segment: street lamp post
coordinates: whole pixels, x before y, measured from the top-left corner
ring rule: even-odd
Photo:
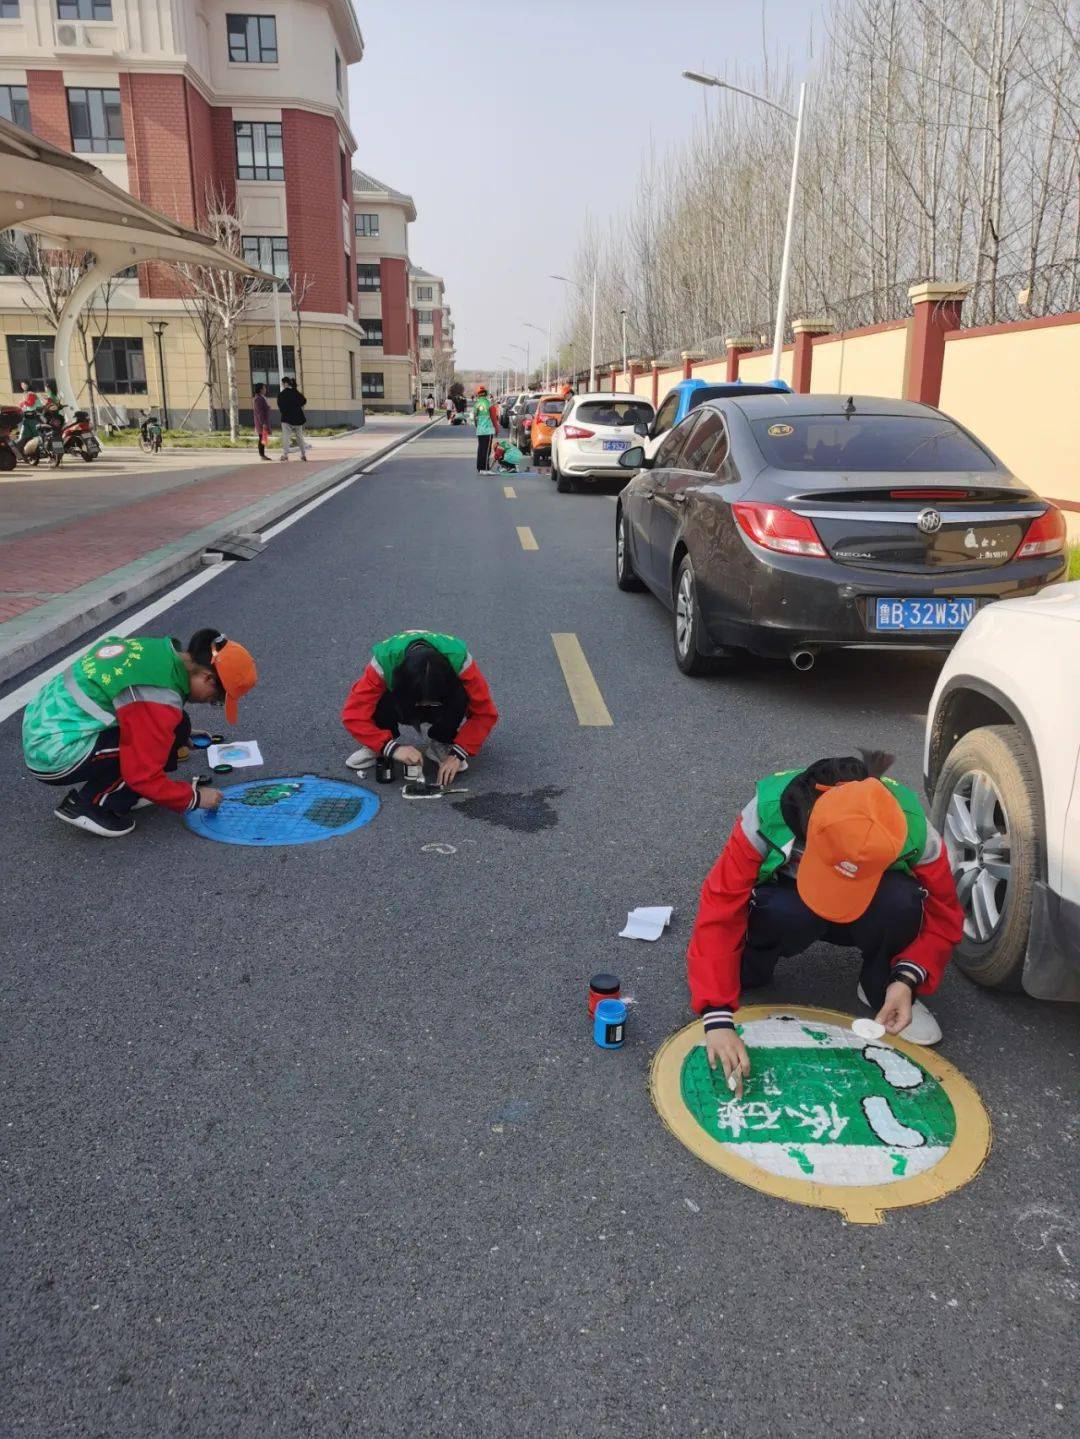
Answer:
[[[544,384],[545,389],[550,389],[550,320],[548,320],[546,331],[539,326],[529,322],[521,322],[528,328],[533,329],[541,333],[546,335],[545,353]]]
[[[626,319],[627,313],[625,309],[620,310],[621,322],[622,358],[622,374],[625,381],[628,367],[627,360]]]
[[[503,356],[499,358],[506,364],[511,367],[508,371],[508,376],[507,391],[511,392],[516,389],[516,373],[513,367],[517,362],[511,357]]]
[[[150,327],[156,338],[161,390],[162,422],[162,430],[168,430],[169,424],[165,371],[164,366],[162,341],[163,333],[169,323],[164,320],[150,321]]]
[[[788,203],[777,302],[773,349],[772,379],[779,380],[787,304],[794,216],[802,135],[806,83],[800,84],[797,110],[795,114],[765,97],[709,75],[688,70],[682,72],[683,77],[702,85],[730,90],[750,98],[775,110],[795,122],[795,129]]]
[[[590,380],[589,385],[590,391],[595,391],[596,345],[597,299],[597,275],[595,270],[592,277],[591,298],[590,362]],[[551,278],[570,285],[577,289],[584,295],[584,287],[567,277],[552,274]]]
[[[525,346],[512,344],[509,346],[525,355],[525,389],[530,388],[530,348],[527,341]]]

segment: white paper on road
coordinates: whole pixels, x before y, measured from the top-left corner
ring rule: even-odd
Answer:
[[[257,741],[231,741],[209,746],[206,752],[209,764],[213,766],[220,764],[228,764],[236,768],[264,765],[264,761]]]
[[[669,924],[673,910],[672,906],[637,907],[628,913],[626,927],[619,933],[619,937],[655,941],[660,937],[665,927]]]

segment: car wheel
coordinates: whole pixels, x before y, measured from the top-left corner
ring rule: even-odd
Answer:
[[[640,592],[646,587],[635,572],[630,551],[630,541],[629,526],[624,512],[620,507],[616,525],[616,582],[619,589],[626,592]]]
[[[551,454],[550,471],[550,477],[557,485],[561,475],[557,465],[554,447]]]
[[[575,492],[576,487],[575,480],[561,472],[559,472],[556,478],[556,487],[558,492],[563,494]]]
[[[716,667],[711,658],[700,653],[698,647],[701,623],[696,593],[696,578],[690,555],[684,555],[676,576],[673,616],[673,633],[676,663],[683,674],[696,677],[712,673]]]
[[[1040,872],[1042,841],[1040,821],[1034,798],[1039,782],[1034,755],[1026,738],[1014,726],[1002,725],[978,728],[960,739],[947,756],[936,783],[931,817],[944,839],[964,916],[964,933],[956,952],[957,963],[972,980],[986,987],[1018,990],[1026,954],[1035,882]]]

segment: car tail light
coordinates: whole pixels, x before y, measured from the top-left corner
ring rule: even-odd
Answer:
[[[581,426],[570,424],[562,426],[564,437],[570,439],[580,439],[591,438],[595,436],[595,432],[587,428]]]
[[[807,518],[781,507],[763,504],[735,503],[732,508],[737,522],[742,530],[757,544],[771,551],[787,554],[825,558],[826,551],[812,522]]]
[[[1046,511],[1031,522],[1024,539],[1017,552],[1016,558],[1029,558],[1050,555],[1064,551],[1067,535],[1066,523],[1060,510],[1053,506],[1049,506]]]
[[[532,417],[526,416],[523,420],[523,428],[530,428],[533,422]]]

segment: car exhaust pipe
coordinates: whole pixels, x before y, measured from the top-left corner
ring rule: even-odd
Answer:
[[[793,666],[800,672],[807,672],[813,668],[817,656],[815,650],[808,648],[799,648],[792,651],[789,657]]]

